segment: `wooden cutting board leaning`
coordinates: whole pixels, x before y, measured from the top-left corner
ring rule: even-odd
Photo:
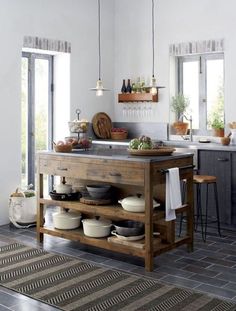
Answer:
[[[100,113],[95,114],[93,118],[92,119],[92,124],[93,130],[95,134],[97,137],[107,139],[111,138],[111,136],[112,122],[110,118],[107,114],[103,112],[98,112]]]

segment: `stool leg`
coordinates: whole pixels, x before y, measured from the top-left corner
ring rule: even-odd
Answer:
[[[209,185],[207,182],[206,187],[206,202],[205,209],[206,207],[205,214],[205,226],[204,235],[203,239],[205,243],[206,242],[207,228],[208,221],[207,223],[208,217],[208,185]]]
[[[219,236],[221,237],[220,221],[219,212],[218,196],[217,188],[217,184],[215,183],[214,182],[214,187],[215,201],[216,207],[217,223]]]
[[[199,208],[200,201],[199,203],[200,193],[200,189],[199,184],[196,184],[196,216],[195,227],[195,231],[197,231],[198,226],[198,222],[200,211],[199,213],[200,206]]]
[[[186,203],[185,202],[186,185],[186,184],[185,180],[184,182],[183,180],[182,189],[182,194],[181,192],[182,196],[182,204]],[[182,228],[183,220],[184,216],[182,212],[180,215],[180,222],[179,233],[179,237],[181,236]]]
[[[201,186],[200,184],[196,184],[197,200],[197,217],[195,227],[195,231],[197,231],[198,224],[198,220],[200,216],[201,231],[202,237],[205,242],[204,238],[203,223],[202,211],[201,196]]]

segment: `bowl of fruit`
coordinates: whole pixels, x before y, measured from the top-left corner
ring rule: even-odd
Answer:
[[[111,131],[111,139],[118,140],[122,140],[127,139],[128,133],[127,129],[123,128],[112,128]]]
[[[84,138],[79,138],[78,143],[78,145],[74,148],[77,149],[82,149],[86,150],[90,148],[91,148],[92,144],[92,138],[90,137],[82,137]]]
[[[70,142],[58,141],[57,143],[53,142],[54,147],[54,151],[57,152],[71,152],[73,147],[71,143]]]

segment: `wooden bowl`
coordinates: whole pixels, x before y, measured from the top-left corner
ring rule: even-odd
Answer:
[[[64,145],[54,145],[54,148],[55,152],[66,152],[64,153],[68,152],[71,152],[72,150],[72,144],[68,144]]]
[[[229,145],[230,143],[230,137],[222,137],[221,140],[221,144],[224,145]]]

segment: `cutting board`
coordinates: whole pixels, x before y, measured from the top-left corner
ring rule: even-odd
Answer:
[[[111,199],[94,199],[90,197],[82,197],[81,199],[80,197],[80,202],[85,204],[92,205],[104,205],[109,204],[111,203]]]
[[[95,135],[100,138],[109,139],[111,136],[112,122],[110,118],[107,114],[103,112],[98,112],[100,113],[95,114],[92,119],[92,125]]]
[[[140,240],[136,241],[130,241],[119,239],[119,238],[115,236],[111,236],[107,238],[108,242],[117,244],[124,245],[141,249],[145,249],[145,239]],[[154,238],[153,241],[154,245],[159,245],[161,242],[161,238]]]

